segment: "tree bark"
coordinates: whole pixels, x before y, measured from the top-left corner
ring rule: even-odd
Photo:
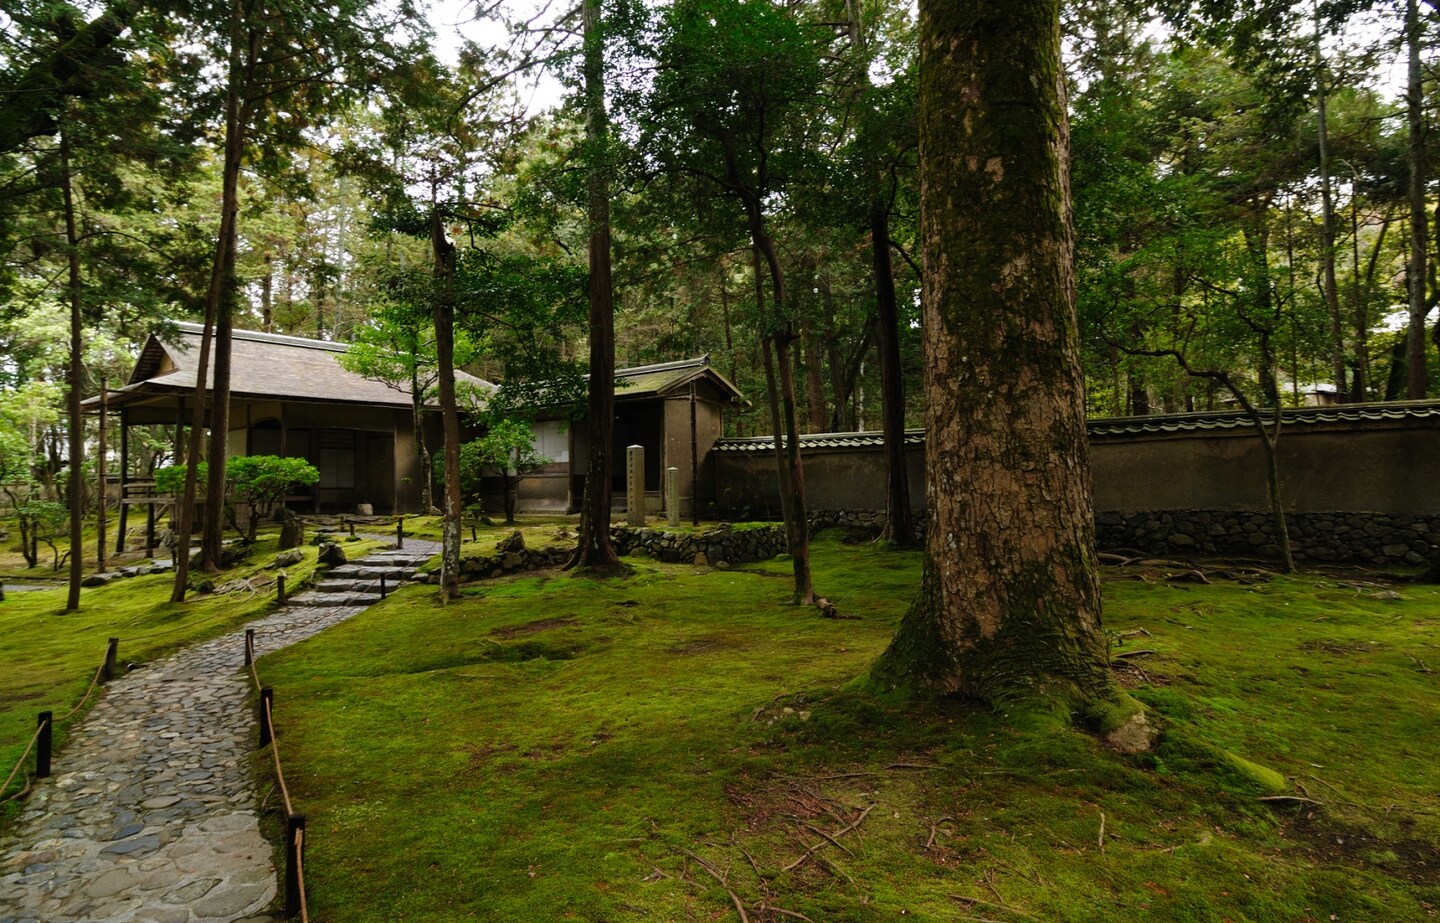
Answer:
[[[905,401],[899,344],[899,316],[889,238],[889,212],[878,192],[872,196],[870,214],[871,243],[877,303],[876,331],[877,349],[881,364],[881,384],[882,422],[886,476],[887,518],[881,537],[901,547],[915,546],[916,538],[909,494],[908,470],[905,447]]]
[[[1428,307],[1426,300],[1427,219],[1426,212],[1424,118],[1422,102],[1421,31],[1416,0],[1406,0],[1406,40],[1408,55],[1407,119],[1409,131],[1409,149],[1410,257],[1407,269],[1407,284],[1409,299],[1409,323],[1406,353],[1406,398],[1413,400],[1425,399],[1427,391],[1425,323]]]
[[[180,516],[175,547],[175,579],[171,601],[183,602],[187,589],[190,566],[190,552],[205,413],[211,352],[215,345],[222,312],[230,313],[225,303],[234,299],[234,258],[238,213],[238,180],[243,158],[245,139],[245,113],[244,98],[247,66],[255,60],[256,31],[249,30],[249,57],[246,59],[244,15],[239,1],[232,5],[230,58],[227,67],[221,212],[215,254],[206,302],[205,321],[198,361],[192,424],[188,440],[185,487],[180,503]],[[202,563],[213,565],[218,561],[219,541],[223,539],[224,442],[228,425],[228,366],[225,382],[225,425],[218,424],[219,403],[212,394],[210,461],[208,470],[205,533],[208,537],[212,528],[220,538],[214,541],[215,557],[206,557],[202,546]],[[213,458],[217,443],[213,430],[220,428],[220,458]],[[224,322],[227,339],[230,321]],[[218,476],[220,491],[213,491]],[[220,378],[217,358],[216,380]]]
[[[1347,374],[1342,318],[1335,267],[1335,217],[1329,149],[1327,108],[1327,89],[1320,42],[1319,22],[1317,17],[1315,40],[1318,152],[1321,183],[1322,216],[1320,258],[1322,267],[1323,289],[1329,319],[1329,343],[1333,381],[1337,402],[1344,402],[1348,393]]]
[[[454,331],[455,311],[453,285],[456,255],[454,244],[448,239],[440,211],[434,207],[431,217],[431,240],[434,263],[435,288],[433,314],[436,340],[437,380],[442,419],[444,472],[445,476],[442,513],[441,598],[445,601],[459,599],[462,502],[460,484],[460,440],[454,369]]]
[[[79,243],[72,185],[69,132],[62,124],[59,136],[61,179],[66,234],[68,278],[67,292],[70,318],[70,352],[67,373],[68,458],[68,499],[70,553],[66,612],[79,609],[83,571],[83,422],[81,395],[84,370],[82,346],[83,324]]]
[[[965,0],[922,0],[920,9],[921,231],[923,248],[928,524],[921,588],[871,678],[883,689],[956,694],[1032,714],[1068,717],[1084,709],[1109,731],[1144,719],[1112,686],[1101,615],[1075,302],[1064,77],[1060,62],[1059,0],[1028,0],[1002,4]]]
[[[609,127],[604,95],[605,85],[600,0],[583,0],[584,59],[583,63],[588,154],[588,253],[589,343],[588,422],[590,438],[577,548],[565,569],[578,568],[600,573],[615,573],[623,568],[610,540],[612,447],[613,438],[615,353],[611,252],[609,160]]]

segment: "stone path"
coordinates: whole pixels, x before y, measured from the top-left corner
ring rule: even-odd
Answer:
[[[0,923],[207,923],[272,921],[266,911],[278,892],[271,844],[259,834],[259,791],[269,791],[272,779],[252,780],[246,766],[258,737],[248,672],[243,671],[243,629],[143,667],[114,681],[55,758],[56,775],[36,786],[13,832],[0,840]],[[438,552],[439,544],[407,538],[403,551],[384,551],[331,571],[326,581],[354,581],[295,595],[290,606],[253,623],[258,654],[284,648],[356,615],[380,597],[365,590],[381,571],[393,579]]]

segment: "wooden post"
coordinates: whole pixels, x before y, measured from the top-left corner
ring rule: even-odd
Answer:
[[[696,384],[692,382],[690,388],[689,402],[690,418],[690,448],[691,474],[690,483],[692,494],[691,500],[692,508],[692,525],[698,526],[700,519],[699,506],[698,461],[697,397]]]
[[[397,520],[396,527],[396,549],[403,549],[404,536],[403,525],[403,515]]]
[[[126,534],[128,526],[128,507],[125,502],[127,498],[129,481],[129,433],[128,410],[122,406],[120,413],[120,434],[119,485],[120,505],[116,539],[115,554],[124,553]]]
[[[282,607],[286,605],[286,574],[282,571],[277,575],[276,588],[278,605]]]
[[[252,628],[247,628],[245,632],[244,651],[244,666],[249,667],[253,664],[255,630]]]
[[[98,490],[97,495],[97,571],[103,573],[106,569],[107,529],[107,480],[106,476],[108,395],[106,379],[102,376],[100,380],[97,448],[96,457]]]
[[[3,581],[0,581],[0,602],[3,602],[5,598]]]
[[[102,682],[109,682],[114,678],[118,651],[119,638],[112,637],[108,639],[107,649],[101,673],[101,678]]]
[[[381,572],[379,582],[380,594],[383,600],[387,595],[387,582],[385,574]]]
[[[303,845],[297,842],[297,833],[305,830],[306,822],[304,814],[289,814],[286,820],[286,858],[285,881],[285,916],[293,918],[299,914],[301,903],[300,868],[303,858]]]
[[[36,778],[44,778],[51,775],[51,765],[53,738],[53,727],[52,712],[44,711],[39,713],[37,722],[40,728],[37,744],[36,755]]]
[[[273,711],[273,687],[262,687],[259,708],[260,735],[258,747],[262,749],[273,741],[273,730],[270,717]]]

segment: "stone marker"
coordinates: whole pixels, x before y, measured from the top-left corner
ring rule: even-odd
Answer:
[[[639,445],[627,446],[627,524],[631,526],[643,526],[645,521],[644,458],[644,447]]]
[[[675,467],[668,467],[667,472],[667,496],[666,501],[668,524],[677,527],[680,523],[680,513],[678,479],[679,469]]]

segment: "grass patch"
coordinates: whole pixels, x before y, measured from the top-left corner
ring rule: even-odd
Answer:
[[[81,589],[81,609],[65,613],[65,588],[9,593],[0,607],[0,752],[0,781],[15,764],[34,730],[37,712],[51,710],[58,718],[79,702],[103,657],[108,637],[120,637],[119,664],[149,662],[187,645],[213,637],[269,612],[274,606],[273,593],[192,594],[184,605],[168,602],[174,574],[158,574],[113,581],[105,586]],[[266,532],[251,549],[246,562],[215,578],[220,583],[261,574],[272,575],[264,567],[278,552],[278,533]],[[311,579],[316,567],[316,547],[304,546],[304,562],[285,569],[292,591]],[[56,726],[57,767],[63,766],[63,741],[73,721]],[[346,543],[346,553],[356,556],[375,546],[373,542]],[[16,804],[0,808],[0,823],[14,815]]]
[[[424,587],[408,587],[355,619],[261,661],[263,678],[285,692],[279,721],[292,791],[312,833],[306,873],[315,920],[736,920],[728,894],[695,857],[722,873],[756,922],[792,919],[761,904],[825,921],[934,920],[1218,921],[1423,919],[1440,900],[1440,798],[1437,679],[1416,663],[1440,664],[1440,590],[1404,586],[1397,601],[1318,578],[1286,578],[1255,586],[1107,583],[1107,628],[1118,633],[1144,628],[1151,657],[1130,659],[1120,678],[1165,729],[1156,751],[1134,758],[1108,752],[1082,732],[1022,734],[987,712],[944,701],[899,712],[848,688],[887,644],[918,580],[919,554],[845,543],[832,531],[815,541],[816,586],[856,621],[831,622],[789,605],[785,561],[719,571],[636,559],[632,576],[609,582],[550,572],[485,583],[443,608]],[[1325,804],[1261,802],[1277,775],[1289,791]],[[867,812],[860,826],[791,867],[810,847]]]

